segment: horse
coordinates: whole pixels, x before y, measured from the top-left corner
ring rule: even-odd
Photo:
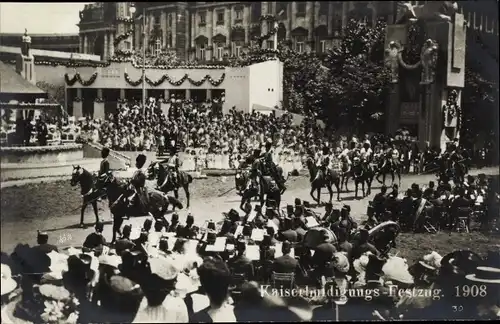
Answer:
[[[337,200],[340,201],[340,184],[341,178],[339,174],[331,169],[327,169],[327,174],[323,174],[325,173],[317,166],[316,166],[312,157],[309,157],[306,161],[306,165],[309,171],[311,187],[310,195],[319,205],[321,202],[321,188],[325,187],[328,189],[330,197],[329,202],[332,202],[333,193],[332,184],[336,186],[337,192]],[[313,193],[316,189],[317,194],[317,198],[314,197]]]
[[[384,185],[385,185],[385,181],[386,177],[387,174],[391,174],[392,182],[394,185],[395,175],[396,174],[398,178],[398,183],[400,187],[401,183],[401,172],[402,168],[400,163],[395,164],[395,163],[386,158],[382,158],[379,162],[377,167],[378,171],[376,176],[376,180],[380,183]],[[380,177],[382,174],[383,180],[384,181],[380,181]]]
[[[253,176],[257,177],[258,181],[259,187],[258,193],[261,206],[263,206],[265,201],[265,197],[270,191],[273,186],[277,185],[280,190],[280,197],[286,189],[285,184],[290,173],[288,173],[287,178],[284,178],[283,173],[283,169],[279,166],[275,166],[276,180],[270,175],[268,173],[262,160],[255,161],[251,171]],[[279,181],[281,183],[276,183]]]
[[[115,177],[111,171],[100,176],[97,181],[97,185],[100,189],[105,190],[108,198],[110,211],[113,216],[113,235],[112,242],[114,242],[116,238],[116,233],[120,233],[121,226],[125,217],[143,216],[149,214],[153,216],[157,220],[166,221],[164,215],[170,204],[172,204],[182,210],[183,207],[179,200],[171,196],[167,196],[162,193],[154,191],[147,191],[147,198],[148,202],[146,205],[147,210],[141,210],[135,206],[131,205],[128,199],[133,193],[133,189],[129,183]]]
[[[80,185],[83,202],[81,207],[81,211],[80,226],[83,227],[84,225],[84,214],[87,207],[90,203],[92,205],[97,223],[99,222],[97,203],[97,200],[103,196],[100,191],[96,189],[95,183],[95,179],[92,173],[76,164],[73,168],[72,174],[70,182],[71,186],[75,186]]]
[[[360,183],[362,187],[363,198],[371,194],[371,187],[374,176],[374,172],[370,165],[364,166],[362,162],[358,162],[353,164],[351,172],[355,185],[355,198],[358,198],[358,188]],[[365,182],[367,186],[367,190],[365,195]]]
[[[235,175],[235,187],[237,191],[237,193],[241,196],[246,188],[247,185],[249,180],[249,174],[250,174],[249,170],[243,169],[239,168],[241,169],[238,169]]]
[[[177,175],[177,180],[178,185],[176,187],[172,180],[172,175],[170,170],[169,170],[160,163],[156,162],[151,163],[147,170],[148,180],[157,179],[157,187],[156,189],[166,194],[172,190],[176,199],[179,197],[178,192],[179,187],[183,188],[186,196],[187,202],[187,209],[190,205],[190,199],[189,184],[193,182],[193,177],[186,172],[180,170]],[[175,204],[174,209],[175,211]]]

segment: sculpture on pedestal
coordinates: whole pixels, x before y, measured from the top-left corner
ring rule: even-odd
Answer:
[[[401,46],[398,42],[394,41],[390,41],[388,48],[385,51],[385,65],[390,69],[391,81],[392,83],[396,83],[398,82],[399,74],[399,56],[401,52]]]
[[[25,29],[25,32],[22,38],[22,43],[21,52],[23,56],[29,56],[30,46],[31,42],[31,38],[27,33],[27,29]]]
[[[458,104],[458,91],[454,89],[450,91],[449,90],[446,104],[443,107],[443,121],[444,127],[450,127],[455,128],[458,133],[460,126],[461,112],[460,108]]]
[[[438,56],[438,44],[431,39],[427,39],[422,48],[421,55],[422,72],[421,81],[422,84],[429,84],[434,82]]]

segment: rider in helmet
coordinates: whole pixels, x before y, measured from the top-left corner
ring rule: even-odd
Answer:
[[[147,158],[144,154],[139,154],[136,159],[136,167],[137,169],[131,179],[130,183],[135,191],[133,195],[129,197],[129,201],[132,205],[136,198],[141,210],[147,210],[147,192],[145,186],[146,180],[146,176],[143,168],[146,163]]]
[[[322,153],[320,157],[317,162],[317,166],[318,166],[325,176],[327,175],[328,167],[330,163],[330,148],[326,145],[322,147]]]
[[[168,165],[167,163],[168,168],[171,173],[172,177],[172,183],[174,187],[178,187],[178,175],[180,163],[179,158],[176,152],[172,152],[171,156],[168,161]]]
[[[341,172],[340,158],[339,157],[341,153],[341,151],[340,147],[336,147],[333,153],[330,158],[330,163],[329,168],[333,171]]]

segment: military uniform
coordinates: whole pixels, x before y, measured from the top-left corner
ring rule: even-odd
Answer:
[[[148,204],[148,197],[147,188],[145,187],[146,179],[147,179],[143,169],[138,169],[134,174],[131,180],[131,183],[134,188],[136,192],[131,198],[132,199],[136,198],[141,212],[147,210]]]
[[[108,158],[105,158],[101,161],[100,166],[100,167],[98,175],[100,176],[104,174],[107,174],[110,170],[110,165],[108,160],[106,159]]]
[[[179,158],[178,158],[177,154],[173,154],[175,155],[172,155],[168,162],[168,167],[169,169],[172,173],[172,180],[175,187],[179,186],[178,185],[178,175],[180,164]]]

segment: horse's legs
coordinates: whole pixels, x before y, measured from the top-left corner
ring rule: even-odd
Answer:
[[[314,194],[314,190],[317,188],[311,187],[310,195],[314,201],[316,201],[316,197],[315,199],[313,192]]]
[[[174,196],[178,201],[179,199],[179,197],[178,190],[176,189],[173,190],[174,194]],[[174,212],[177,207],[176,207],[174,203],[173,208],[173,210]]]
[[[365,194],[365,181],[361,181],[362,188],[362,192],[363,196],[362,195],[363,198],[366,197]]]
[[[395,176],[395,172],[393,169],[391,172],[391,186],[394,185]]]
[[[337,194],[337,201],[341,201],[340,195],[341,191],[341,185],[339,188],[340,180],[342,179],[336,179],[334,182],[335,188],[336,186]]]
[[[87,205],[87,203],[85,202],[82,204],[81,211],[80,226],[83,226],[84,224],[84,215]]]
[[[123,217],[115,215],[113,215],[113,226],[112,233],[113,231],[112,241],[111,241],[112,243],[116,241],[116,233],[121,234],[121,226],[123,222]]]
[[[330,182],[327,186],[327,188],[329,192],[330,198],[329,197],[329,202],[332,203],[333,196],[333,192],[332,185]]]
[[[401,187],[401,172],[399,171],[397,172],[398,180],[398,187]]]
[[[96,223],[100,222],[99,221],[98,212],[97,201],[94,200],[92,203],[92,205],[94,212],[96,220]]]
[[[321,186],[317,188],[317,202],[319,206],[321,203]]]
[[[186,196],[187,202],[187,208],[191,207],[190,206],[190,196],[189,187],[190,186],[187,185],[183,186],[183,188]]]
[[[358,197],[358,188],[359,184],[357,180],[354,180],[355,186],[355,199],[359,198]]]

